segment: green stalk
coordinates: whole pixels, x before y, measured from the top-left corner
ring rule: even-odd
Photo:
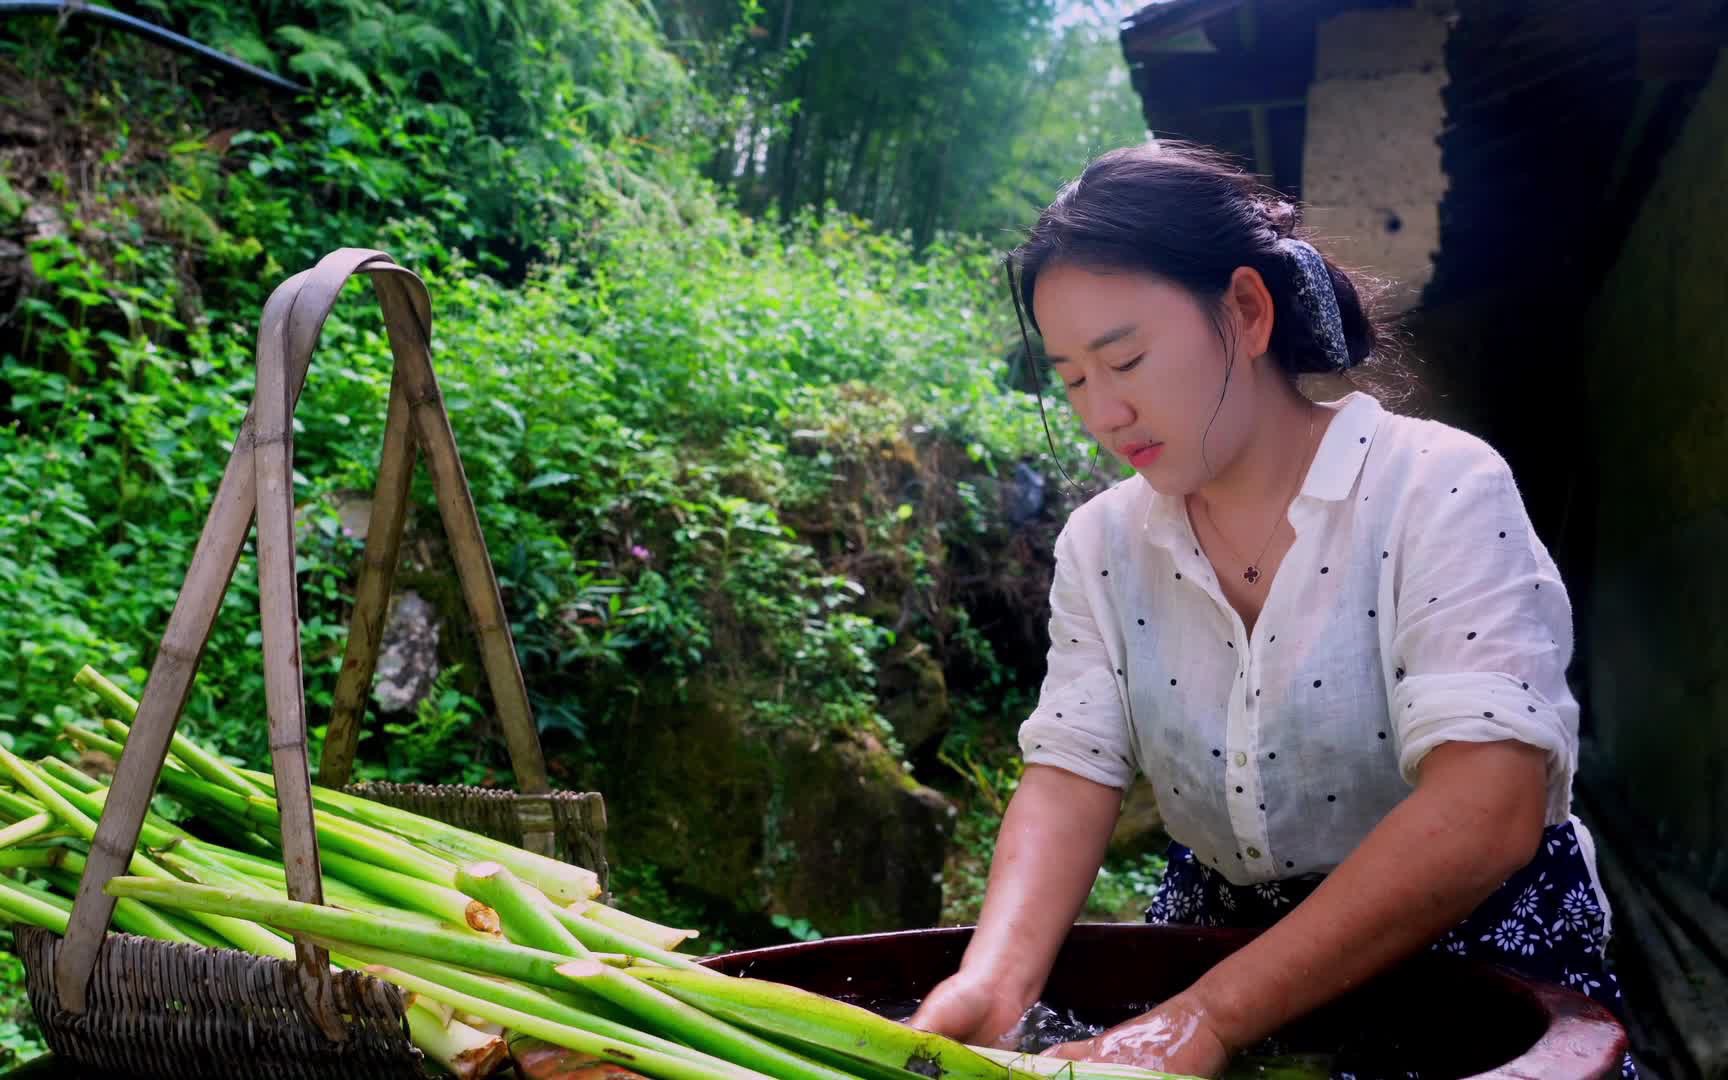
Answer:
[[[1011,1072],[1022,1072],[1044,1077],[1067,1077],[1071,1075],[1077,1080],[1154,1080],[1165,1077],[1174,1078],[1176,1074],[1167,1074],[1131,1066],[1100,1062],[1078,1062],[1019,1051],[976,1046],[971,1046],[972,1051],[1010,1068]]]
[[[160,783],[176,795],[225,812],[240,820],[246,820],[249,796],[237,792],[197,776],[188,769],[169,769],[165,767],[161,772]],[[125,725],[116,720],[104,720],[104,729],[117,734],[129,732]]]
[[[167,922],[163,916],[144,905],[133,901],[124,905],[116,904],[113,921],[116,928],[125,932],[174,942],[190,942],[194,939]],[[68,897],[76,892],[78,879],[60,868],[46,869],[43,876],[51,882],[67,890],[65,896],[13,881],[6,882],[11,887],[27,894],[39,902],[51,905],[69,916],[74,902]]]
[[[853,1005],[779,983],[667,968],[643,966],[624,969],[623,975],[658,987],[693,1006],[763,1034],[819,1046],[883,1066],[942,1076],[944,1080],[1007,1080],[1007,1071],[1000,1065],[943,1036],[911,1028]]]
[[[482,903],[453,888],[439,885],[334,852],[322,852],[321,857],[325,871],[352,885],[416,911],[423,912],[460,927],[466,927],[479,932],[495,934],[500,930],[497,914]]]
[[[445,851],[457,862],[496,861],[551,897],[565,903],[591,899],[599,894],[598,877],[591,871],[558,861],[426,816],[343,792],[314,785],[311,792],[316,806],[328,812]],[[274,789],[268,774],[243,769],[245,775]]]
[[[118,760],[124,749],[124,744],[95,730],[76,723],[69,723],[62,726],[62,733],[77,749],[101,751]],[[181,767],[170,759],[164,762],[164,769]]]
[[[251,830],[247,813],[246,797],[201,779],[180,767],[169,768],[166,764],[159,776],[159,786],[193,807],[209,812],[230,827],[236,836],[243,836]],[[117,721],[105,721],[122,731],[126,728]]]
[[[500,863],[553,900],[565,904],[590,900],[599,896],[601,891],[597,875],[590,870],[554,859],[478,834],[450,826],[428,834],[425,841],[445,851],[459,862],[492,861]],[[404,829],[405,835],[416,835]]]
[[[663,1053],[724,1067],[720,1060],[677,1042],[633,1028],[622,1022],[570,1003],[554,993],[512,981],[479,974],[435,961],[354,945],[322,942],[333,951],[369,964],[392,967],[452,990],[589,1032],[600,1037],[623,1041]]]
[[[170,855],[162,855],[160,860],[181,879],[202,885],[240,890],[261,896],[285,898],[285,876],[273,881],[247,875],[216,860],[205,863],[196,863]],[[370,914],[400,923],[425,929],[444,930],[449,924],[433,916],[393,907],[353,887],[327,877],[322,880],[325,903],[345,910]]]
[[[244,853],[230,848],[213,846],[209,850],[211,856],[230,868],[248,876],[271,882],[286,882],[286,871],[282,864],[261,856]]]
[[[63,760],[51,756],[40,759],[37,763],[38,767],[61,780],[77,790],[88,793],[104,788],[104,784]]]
[[[66,933],[69,913],[35,895],[9,879],[0,876],[0,915],[8,916],[10,920],[41,927],[62,935]]]
[[[38,761],[38,766],[45,774],[61,782],[67,789],[76,791],[96,800],[92,805],[99,807],[105,804],[109,786],[88,775],[62,759],[49,757]],[[163,832],[182,838],[189,838],[190,834],[152,811],[146,811],[145,823]]]
[[[694,1006],[647,983],[631,979],[626,973],[634,969],[614,969],[584,958],[561,965],[557,971],[575,984],[630,1011],[634,1015],[682,1042],[784,1080],[855,1080],[849,1074],[827,1067],[735,1026],[717,1013]],[[705,979],[720,979],[724,976],[679,971],[679,974]]]
[[[373,915],[381,918],[427,929],[445,930],[453,928],[471,933],[479,933],[464,925],[452,924],[431,915],[396,907],[333,879],[325,878],[325,898],[327,903],[340,909]],[[284,895],[279,890],[271,895]]]
[[[114,905],[114,926],[129,933],[137,933],[138,937],[160,938],[169,942],[190,942],[191,938],[170,926],[161,916],[144,905],[134,902],[122,911],[118,904]],[[46,904],[58,911],[73,915],[73,902],[62,895],[14,881],[4,881],[6,885],[39,904]],[[67,878],[63,871],[47,871],[48,878]],[[71,892],[78,890],[78,881],[74,877]],[[63,925],[56,933],[67,933]]]
[[[181,859],[196,864],[227,869],[214,853],[217,849],[212,845],[208,845],[175,828],[153,823],[154,815],[149,813],[141,826],[140,840],[159,861],[171,852]],[[78,809],[94,818],[99,818],[106,801],[108,789],[93,793],[77,792],[54,776],[44,775],[42,780]]]
[[[201,935],[192,933],[164,914],[138,901],[124,900],[116,903],[113,915],[113,924],[117,929],[140,936],[170,941],[206,943],[204,937],[214,936],[212,931],[205,929]],[[46,872],[45,876],[69,895],[75,896],[86,865],[85,856],[80,852],[67,848],[62,850],[62,854],[57,868]]]
[[[15,821],[33,817],[46,809],[41,804],[11,791],[0,789],[0,812]]]
[[[54,815],[45,812],[18,821],[13,824],[0,829],[0,849],[4,849],[24,842],[52,829],[57,821]]]
[[[203,913],[221,912],[293,932],[312,934],[346,944],[370,945],[553,988],[569,985],[556,969],[567,957],[453,929],[426,929],[376,917],[239,890],[140,876],[112,878],[106,888],[110,895],[133,898],[164,907]]]
[[[698,931],[667,927],[639,917],[621,909],[594,902],[578,912],[582,917],[613,929],[650,945],[662,951],[674,949],[684,941],[698,937]]]
[[[70,804],[93,820],[99,820],[105,805],[107,788],[96,793],[79,790],[45,769],[40,769],[40,779]],[[171,848],[181,842],[175,834],[149,822],[147,814],[146,821],[141,825],[140,840],[148,848]]]
[[[44,903],[50,904],[58,909],[70,913],[74,902],[69,898],[57,894],[49,890],[25,882],[21,882],[14,879],[6,879],[8,885],[15,889],[25,893]]]
[[[379,865],[407,876],[447,888],[455,877],[455,866],[388,833],[325,814],[316,814],[315,829],[322,853],[327,851],[349,856],[359,862]],[[277,803],[267,797],[243,797],[190,776],[170,777],[165,771],[162,782],[177,795],[203,806],[215,807],[259,830],[279,844],[280,838]]]
[[[689,957],[661,949],[577,912],[568,907],[551,904],[552,910],[562,925],[584,945],[595,950],[621,953],[672,967],[700,969],[702,965]]]
[[[534,1014],[506,1007],[481,997],[465,994],[397,969],[372,967],[369,973],[414,992],[451,1004],[464,1011],[550,1043],[624,1066],[660,1080],[768,1080],[761,1074],[727,1063],[709,1064],[639,1046],[617,1042],[574,1027],[550,1021]]]
[[[198,775],[209,782],[243,795],[262,795],[263,791],[216,755],[199,746],[190,739],[176,731],[171,738],[171,752]],[[138,703],[117,686],[86,665],[73,679],[77,684],[92,690],[108,704],[122,713],[127,722],[136,716]]]
[[[501,1067],[508,1058],[509,1052],[503,1039],[495,1035],[485,1034],[416,1001],[406,1010],[411,1040],[415,1046],[458,1080],[476,1080],[490,1075]]]
[[[483,862],[459,868],[456,879],[456,888],[496,911],[506,937],[512,941],[568,957],[585,957],[590,953],[558,920],[543,895],[524,883],[507,868],[496,862]]]
[[[63,848],[43,846],[41,847],[22,847],[0,848],[0,870],[9,869],[40,869],[49,868],[59,865]]]
[[[456,874],[456,866],[393,835],[364,825],[320,813],[314,813],[314,825],[320,848],[376,864],[405,875],[448,888],[452,885]],[[275,835],[269,830],[279,830],[277,803],[265,797],[255,797],[248,800],[247,814],[252,822],[266,830],[267,837]]]
[[[163,917],[177,930],[189,940],[199,945],[211,948],[227,948],[231,947],[225,939],[189,917],[178,915],[164,915]],[[119,906],[116,910],[116,923],[119,924]]]
[[[23,787],[75,830],[87,843],[93,841],[97,823],[62,796],[44,775],[9,751],[0,747],[0,766]],[[241,948],[262,954],[290,958],[294,952],[281,939],[258,926],[229,917],[218,911],[205,913],[199,920]],[[172,881],[172,875],[140,852],[134,852],[129,864],[134,873]]]

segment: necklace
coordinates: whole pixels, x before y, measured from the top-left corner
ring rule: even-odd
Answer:
[[[1284,517],[1280,514],[1275,520],[1266,540],[1256,558],[1248,562],[1242,574],[1245,581],[1252,586],[1258,583],[1263,575],[1259,567],[1276,533],[1279,521]],[[1231,550],[1232,555],[1240,557],[1212,518],[1208,503],[1201,501],[1202,510],[1215,535]],[[1296,471],[1294,483],[1284,503],[1286,508],[1294,498],[1306,470],[1306,458],[1304,464]],[[1311,447],[1316,412],[1311,411],[1304,445]]]

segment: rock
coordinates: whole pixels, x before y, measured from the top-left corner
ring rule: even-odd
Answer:
[[[779,824],[782,841],[795,854],[791,862],[773,868],[773,901],[778,910],[807,919],[826,935],[881,929],[935,926],[940,918],[946,840],[955,814],[940,794],[912,782],[896,760],[871,740],[794,741],[782,749],[781,760],[784,810]]]
[[[385,714],[412,711],[429,691],[440,670],[438,648],[441,629],[435,608],[414,591],[403,591],[392,598],[387,616],[374,679],[373,699]]]
[[[1033,468],[1029,460],[1023,459],[1014,466],[1011,483],[1004,487],[1005,515],[1009,522],[1017,526],[1036,519],[1043,511],[1045,504],[1045,477]]]
[[[336,511],[344,535],[355,539],[364,540],[368,537],[372,507],[371,495],[365,492],[351,491],[334,493],[332,497],[335,502]]]
[[[923,643],[912,641],[907,646],[898,646],[881,660],[878,673],[878,697],[882,714],[889,722],[907,754],[912,755],[945,734],[949,725],[949,702],[944,671]]]
[[[745,704],[752,695],[737,687],[694,682],[682,692],[670,687],[653,687],[640,698],[632,718],[596,731],[593,759],[605,764],[586,780],[608,800],[608,846],[617,864],[652,863],[668,882],[750,917],[779,913],[806,919],[824,935],[936,925],[941,909],[941,873],[953,812],[939,794],[914,784],[892,755],[867,736],[817,735],[795,728],[757,728]]]
[[[22,217],[27,239],[48,239],[65,235],[66,227],[63,219],[54,207],[44,202],[34,202],[25,208]]]
[[[1143,777],[1138,779],[1130,787],[1125,796],[1122,810],[1109,844],[1109,853],[1114,856],[1128,857],[1149,853],[1162,853],[1171,841],[1164,830],[1153,787]]]

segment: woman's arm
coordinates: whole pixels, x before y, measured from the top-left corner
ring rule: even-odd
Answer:
[[[1114,1061],[1194,1075],[1216,1075],[1230,1055],[1419,951],[1467,916],[1511,874],[1534,857],[1544,827],[1546,755],[1540,748],[1510,741],[1490,743],[1446,743],[1424,758],[1417,789],[1374,828],[1352,854],[1302,903],[1257,939],[1214,967],[1185,992],[1151,1012],[1092,1039],[1063,1045],[1058,1056]]]
[[[1120,809],[1123,791],[1051,766],[1032,765],[1027,768],[1005,814],[998,838],[980,919],[957,974],[931,992],[909,1023],[973,1042],[991,1042],[1012,1028],[1040,993],[1057,952],[1090,892]]]
[[[1426,755],[1416,791],[1390,813],[1308,899],[1259,938],[1209,971],[1187,992],[1213,1021],[1227,1048],[1233,1050],[1252,1044],[1291,1020],[1332,999],[1430,944],[1471,912],[1537,852],[1544,826],[1546,755],[1541,749],[1517,742],[1444,744]]]

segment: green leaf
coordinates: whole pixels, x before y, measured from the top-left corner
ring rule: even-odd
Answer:
[[[60,511],[62,515],[82,526],[93,531],[97,528],[95,522],[85,515],[69,507],[61,507]]]
[[[526,490],[534,490],[545,487],[562,485],[576,479],[575,475],[563,472],[547,472],[539,475],[530,480],[526,486]]]

